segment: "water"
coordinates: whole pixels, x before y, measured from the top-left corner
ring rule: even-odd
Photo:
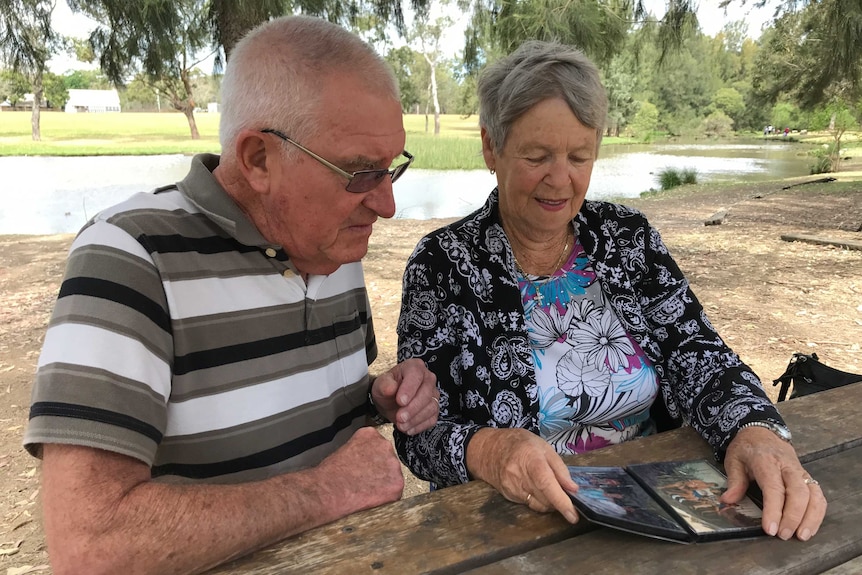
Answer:
[[[183,179],[191,158],[181,155],[136,157],[0,157],[0,234],[37,234],[74,233],[95,213],[139,191],[144,191]],[[657,185],[655,174],[667,167],[696,169],[701,182],[730,181],[759,181],[805,175],[808,171],[808,159],[797,154],[803,150],[799,146],[774,142],[752,142],[745,144],[681,144],[605,146],[593,172],[588,198],[597,199],[634,197]],[[421,219],[461,217],[480,207],[495,184],[495,177],[484,170],[466,171],[439,171],[410,169],[395,186],[397,218]]]

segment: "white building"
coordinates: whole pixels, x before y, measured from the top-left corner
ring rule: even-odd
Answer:
[[[121,112],[120,100],[117,90],[68,89],[69,97],[65,106],[65,112],[70,113],[87,112],[92,113]]]

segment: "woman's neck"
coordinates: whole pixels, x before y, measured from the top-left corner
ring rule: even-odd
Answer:
[[[516,229],[508,227],[504,222],[503,228],[509,240],[520,273],[540,276],[551,275],[561,267],[569,255],[574,244],[573,231],[570,223],[561,231],[543,238],[533,238],[528,234],[522,234]]]

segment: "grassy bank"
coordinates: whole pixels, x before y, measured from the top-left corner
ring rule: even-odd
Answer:
[[[0,156],[30,156],[37,155],[60,156],[190,154],[205,152],[218,152],[218,114],[200,113],[195,116],[201,138],[195,141],[190,138],[188,125],[184,116],[178,113],[70,114],[59,112],[42,112],[41,117],[41,142],[31,141],[30,112],[5,112],[0,115]],[[404,115],[404,123],[407,134],[406,149],[416,156],[415,167],[426,169],[484,169],[477,116],[442,115],[440,136],[433,136],[433,116],[417,115]],[[619,138],[606,138],[605,143],[617,143],[627,140]]]

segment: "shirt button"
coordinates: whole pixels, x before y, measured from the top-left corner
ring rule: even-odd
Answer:
[[[287,269],[283,272],[283,276],[288,279],[292,278],[296,275],[295,274],[291,269]]]
[[[271,248],[266,248],[265,253],[268,257],[273,258],[277,255],[277,251],[275,249]]]

